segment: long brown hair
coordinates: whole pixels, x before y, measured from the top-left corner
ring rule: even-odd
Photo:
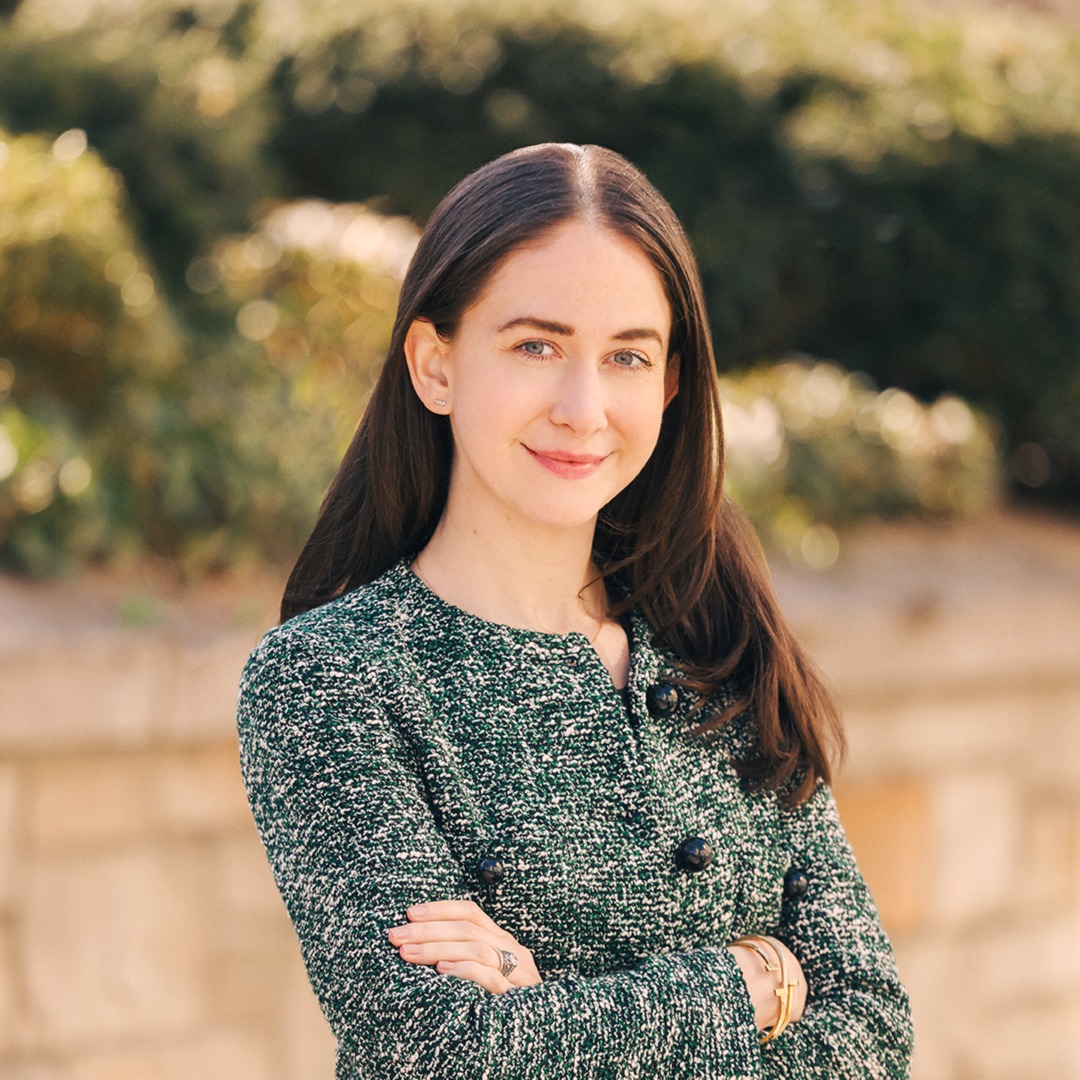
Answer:
[[[501,261],[520,245],[575,217],[595,222],[632,240],[649,257],[662,279],[672,311],[670,358],[679,369],[679,391],[665,411],[657,446],[641,473],[600,512],[594,539],[594,559],[606,578],[617,574],[623,586],[616,613],[638,606],[661,642],[681,659],[685,683],[704,696],[734,685],[738,700],[718,715],[699,717],[698,731],[709,734],[742,709],[751,707],[760,733],[760,754],[739,766],[750,781],[776,788],[789,803],[805,800],[818,778],[829,780],[831,752],[844,749],[839,716],[831,697],[780,614],[755,534],[738,507],[723,495],[723,434],[714,358],[697,265],[684,231],[667,202],[636,168],[615,152],[596,146],[542,144],[506,154],[465,177],[431,215],[404,280],[387,359],[360,425],[324,500],[316,525],[288,580],[280,611],[283,621],[374,579],[403,557],[416,555],[430,538],[447,502],[452,451],[449,421],[424,407],[410,384],[404,350],[405,337],[415,318],[427,319],[448,339]]]

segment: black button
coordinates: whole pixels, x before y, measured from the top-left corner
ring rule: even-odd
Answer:
[[[707,841],[699,837],[689,837],[682,842],[676,852],[676,861],[680,868],[689,873],[699,873],[708,867],[714,858],[714,849]]]
[[[646,695],[648,711],[654,717],[670,714],[676,709],[679,701],[679,692],[673,685],[666,683],[660,683],[648,687]]]
[[[795,899],[802,896],[807,890],[809,886],[809,880],[805,872],[801,868],[793,867],[785,874],[783,894],[786,898]]]
[[[505,872],[503,864],[499,860],[492,857],[485,857],[478,865],[476,869],[477,876],[486,886],[497,886],[503,879]]]

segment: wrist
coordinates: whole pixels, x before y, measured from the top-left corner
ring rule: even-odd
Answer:
[[[795,1019],[796,993],[800,985],[800,979],[793,969],[798,967],[797,962],[789,963],[787,949],[775,939],[760,935],[746,935],[728,944],[746,978],[748,966],[744,961],[752,954],[749,964],[756,965],[757,975],[753,985],[747,977],[747,985],[755,1005],[755,1016],[758,1028],[764,1032],[760,1040],[763,1044],[781,1035],[788,1025]],[[765,976],[765,989],[761,990],[761,976]],[[757,994],[751,987],[756,984]],[[745,956],[740,960],[740,951]]]

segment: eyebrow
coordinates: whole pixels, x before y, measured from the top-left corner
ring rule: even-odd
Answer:
[[[574,328],[561,323],[533,316],[519,316],[499,326],[497,332],[501,333],[507,330],[518,327],[528,327],[563,336],[573,336],[575,332]],[[663,347],[663,338],[657,330],[650,328],[635,328],[622,330],[612,335],[612,341],[637,341],[651,338]]]

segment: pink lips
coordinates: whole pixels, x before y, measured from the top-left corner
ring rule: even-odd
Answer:
[[[539,451],[525,447],[538,463],[558,476],[569,479],[581,479],[593,475],[608,455],[589,455],[557,450],[547,451]]]

